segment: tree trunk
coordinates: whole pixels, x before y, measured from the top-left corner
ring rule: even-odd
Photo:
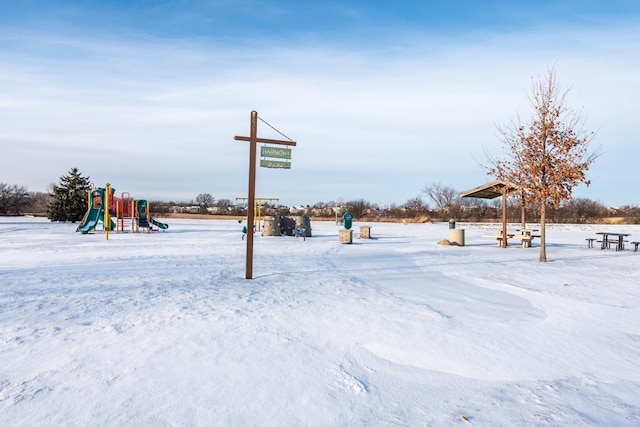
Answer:
[[[526,200],[523,194],[521,197],[521,229],[526,229]]]
[[[546,255],[546,245],[545,232],[546,210],[546,202],[543,201],[540,206],[540,247],[539,262],[547,262]]]

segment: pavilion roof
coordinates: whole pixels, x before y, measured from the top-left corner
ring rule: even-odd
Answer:
[[[505,181],[497,180],[492,182],[479,186],[461,193],[459,197],[464,197],[488,199],[492,199],[501,196],[506,192],[506,193],[519,189],[516,185]]]

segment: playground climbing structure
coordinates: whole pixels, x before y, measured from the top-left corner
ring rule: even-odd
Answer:
[[[98,225],[102,223],[102,228],[107,237],[109,231],[128,232],[152,231],[154,226],[164,232],[169,226],[151,217],[149,210],[149,204],[147,200],[133,200],[128,192],[123,192],[119,198],[115,196],[115,190],[108,184],[104,187],[94,188],[90,191],[88,198],[88,209],[76,230],[84,234],[94,231]]]

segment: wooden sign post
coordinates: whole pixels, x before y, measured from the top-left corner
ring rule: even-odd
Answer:
[[[257,153],[257,143],[264,143],[291,146],[296,146],[296,142],[292,141],[279,140],[260,138],[257,137],[257,129],[258,113],[252,110],[250,121],[250,137],[240,136],[235,136],[234,139],[238,141],[247,141],[250,143],[249,154],[249,168],[248,191],[247,221],[246,250],[246,264],[245,279],[252,279],[253,253],[253,237],[255,210],[255,190]]]

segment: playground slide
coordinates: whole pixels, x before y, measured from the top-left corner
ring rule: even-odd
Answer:
[[[142,213],[139,214],[138,222],[139,226],[143,228],[148,228],[153,225],[154,225],[160,229],[164,230],[168,229],[169,225],[158,221],[151,217],[146,218],[148,217],[144,214]]]
[[[156,226],[160,229],[165,230],[169,228],[168,224],[160,222],[151,217],[150,216],[150,220],[152,224]]]
[[[97,224],[103,215],[103,211],[101,206],[93,209],[93,207],[88,210],[79,226],[77,227],[76,231],[80,231],[82,234],[86,234],[95,229]]]
[[[164,230],[168,229],[169,225],[158,221],[151,217],[150,216],[147,220],[147,216],[143,214],[140,214],[138,219],[138,223],[140,227],[144,228],[148,228],[154,225],[160,229]]]
[[[156,220],[149,215],[147,218],[148,208],[148,201],[144,200],[137,200],[138,219],[139,227],[147,228],[153,225],[160,229],[165,230],[169,228],[168,224],[163,223]]]

